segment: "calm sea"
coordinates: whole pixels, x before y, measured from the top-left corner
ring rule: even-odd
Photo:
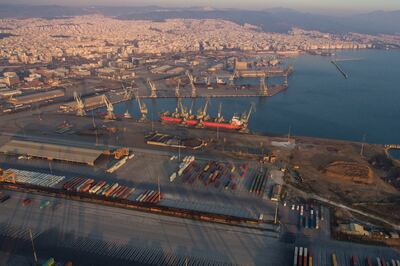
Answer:
[[[377,143],[400,143],[400,51],[366,50],[359,51],[343,51],[336,54],[337,59],[359,59],[357,60],[342,61],[338,63],[349,76],[346,80],[330,61],[331,57],[311,56],[307,55],[287,60],[294,65],[295,71],[289,79],[289,90],[270,98],[243,98],[213,99],[209,110],[211,114],[216,115],[220,101],[222,105],[224,118],[231,118],[234,112],[241,113],[249,108],[251,103],[255,102],[256,112],[251,115],[249,127],[252,131],[265,133],[280,134],[287,134],[290,126],[292,134],[298,135],[361,141],[365,134],[366,142]],[[152,114],[148,116],[157,121],[159,112],[166,110],[173,110],[177,101],[173,99],[153,100],[146,101]],[[118,104],[115,108],[117,113],[123,113],[127,108],[134,116],[138,117],[138,107],[136,101]],[[198,99],[193,110],[197,110],[203,104],[204,100]],[[187,100],[185,105],[189,106],[191,101]],[[269,83],[278,82],[270,79]]]

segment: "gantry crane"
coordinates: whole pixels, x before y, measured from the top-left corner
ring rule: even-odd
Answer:
[[[147,79],[147,82],[150,87],[151,91],[151,93],[150,97],[153,98],[157,98],[157,89],[154,83],[154,82],[149,79]]]
[[[79,116],[85,116],[86,114],[85,110],[85,106],[81,98],[77,93],[75,90],[73,94],[74,95],[74,99],[76,102],[76,115]]]
[[[196,87],[195,87],[193,75],[188,71],[186,71],[186,74],[189,80],[191,87],[191,97],[196,97],[197,93],[196,95]]]
[[[105,117],[105,119],[110,120],[115,120],[116,118],[114,112],[112,103],[110,101],[104,93],[102,96],[102,100],[104,104],[105,104],[107,109],[107,113]]]

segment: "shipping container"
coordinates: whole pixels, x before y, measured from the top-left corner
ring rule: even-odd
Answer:
[[[336,255],[335,253],[332,253],[332,265],[334,266],[338,266]]]
[[[306,248],[304,248],[303,257],[303,266],[307,266],[308,258],[308,249]]]

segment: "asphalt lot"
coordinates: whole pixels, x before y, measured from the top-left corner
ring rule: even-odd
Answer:
[[[293,257],[294,246],[308,247],[312,252],[314,260],[314,265],[331,265],[331,253],[335,252],[341,265],[350,265],[350,258],[354,255],[362,259],[368,256],[379,256],[387,258],[400,258],[400,254],[390,248],[363,245],[320,238],[316,239],[312,235],[298,234],[291,242],[283,237],[276,238],[268,232],[253,229],[202,222],[150,214],[92,204],[13,192],[5,192],[12,196],[10,200],[0,204],[1,244],[1,249],[16,253],[30,254],[29,249],[23,250],[24,244],[10,245],[11,241],[6,237],[17,238],[16,243],[25,243],[29,240],[27,231],[29,227],[33,231],[38,254],[45,256],[53,256],[60,260],[70,260],[85,264],[105,265],[98,262],[98,258],[104,256],[104,262],[111,258],[118,265],[125,265],[134,259],[134,251],[143,253],[141,263],[147,258],[169,254],[177,259],[182,258],[180,262],[183,266],[186,258],[189,264],[202,261],[203,265],[222,265],[226,263],[246,265],[291,265]],[[21,201],[28,197],[34,200],[29,206],[22,206]],[[48,199],[51,203],[49,207],[40,210],[40,204]]]

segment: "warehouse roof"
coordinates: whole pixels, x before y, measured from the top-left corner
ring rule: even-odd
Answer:
[[[38,102],[52,99],[65,96],[65,94],[64,90],[60,89],[56,89],[54,90],[39,92],[35,93],[16,97],[9,100],[12,104],[26,104]]]
[[[6,144],[0,147],[0,152],[10,154],[25,155],[42,158],[59,160],[73,162],[81,163],[85,163],[90,165],[94,165],[94,163],[100,155],[104,152],[103,150],[93,149],[71,146],[54,144],[37,142],[32,141],[18,140],[11,140]]]

